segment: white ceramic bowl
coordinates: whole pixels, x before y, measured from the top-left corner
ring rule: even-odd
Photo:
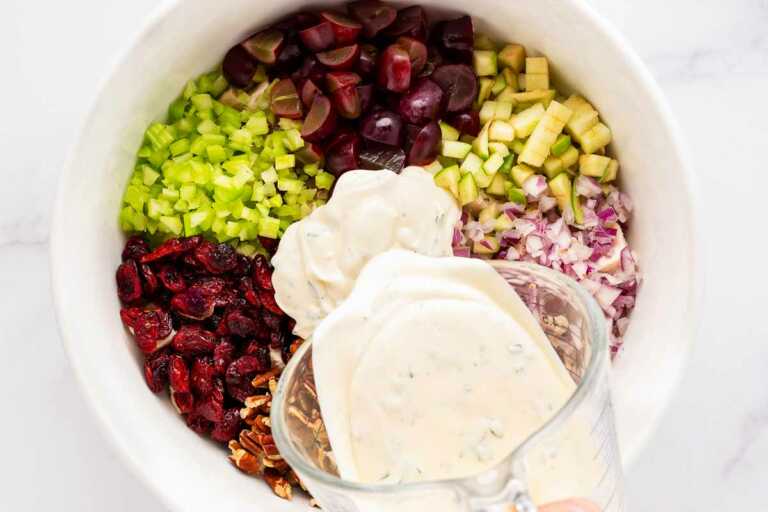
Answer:
[[[51,257],[55,298],[61,332],[75,372],[98,417],[123,456],[172,509],[192,511],[231,510],[299,510],[301,506],[276,499],[264,485],[231,469],[222,447],[204,441],[186,427],[167,402],[147,392],[136,351],[119,320],[114,275],[124,240],[116,221],[121,196],[146,124],[165,115],[166,107],[189,78],[213,66],[230,46],[249,32],[293,10],[307,7],[300,2],[236,0],[212,3],[207,0],[176,0],[163,7],[143,26],[103,84],[62,177],[53,221]],[[597,107],[614,132],[614,149],[621,161],[621,181],[637,206],[629,238],[639,255],[645,278],[623,353],[615,366],[615,400],[624,458],[630,461],[642,446],[670,398],[678,380],[692,337],[697,299],[697,261],[691,171],[684,158],[679,135],[665,102],[646,69],[619,35],[580,0],[426,0],[420,3],[450,12],[470,11],[482,29],[503,40],[514,40],[549,57],[558,83],[583,92]]]

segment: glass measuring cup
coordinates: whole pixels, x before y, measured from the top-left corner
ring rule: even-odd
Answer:
[[[623,512],[622,474],[608,383],[609,361],[606,326],[602,312],[590,295],[572,280],[555,271],[536,265],[518,262],[494,261],[492,265],[518,293],[537,319],[555,350],[578,386],[568,402],[544,425],[497,465],[477,475],[459,479],[399,484],[364,484],[339,479],[320,412],[312,374],[311,343],[307,342],[298,350],[283,372],[272,405],[271,415],[273,436],[280,452],[324,510],[332,512],[370,512],[375,511],[422,512],[426,509],[454,512],[466,511],[501,512],[515,507],[516,512],[536,512],[536,505],[573,497],[588,498],[606,512]]]

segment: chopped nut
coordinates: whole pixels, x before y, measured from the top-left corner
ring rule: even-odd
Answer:
[[[244,448],[238,443],[235,441],[230,441],[229,446],[231,453],[229,458],[236,467],[243,472],[250,475],[258,475],[263,473],[264,467],[259,457],[257,457]]]
[[[278,473],[268,470],[264,474],[264,479],[276,495],[282,498],[290,500],[292,497],[292,486],[283,476]]]
[[[274,392],[269,385],[271,380],[272,380],[282,372],[282,368],[276,367],[266,372],[256,376],[251,382],[251,385],[255,388],[263,388],[270,387],[270,391]]]

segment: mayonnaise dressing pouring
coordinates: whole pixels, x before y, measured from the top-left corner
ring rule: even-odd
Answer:
[[[466,477],[492,468],[555,415],[575,390],[575,385],[539,325],[512,287],[485,261],[451,257],[452,231],[460,213],[452,197],[434,184],[431,176],[421,168],[407,168],[399,175],[386,171],[353,171],[341,176],[330,202],[287,230],[273,259],[276,298],[281,307],[297,321],[296,334],[312,337],[314,373],[320,407],[341,478],[364,483],[398,483]],[[546,481],[528,482],[541,498],[558,481],[578,479],[578,473],[594,475],[594,468],[583,467],[584,454],[578,447],[557,456],[556,469],[539,472],[547,475]],[[573,434],[576,443],[587,438],[587,430]],[[542,468],[553,458],[547,455]]]

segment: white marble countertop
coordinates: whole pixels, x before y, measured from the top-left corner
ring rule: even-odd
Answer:
[[[768,103],[763,96],[768,89],[768,3],[764,0],[648,0],[642,1],[592,0],[627,36],[659,80],[689,140],[699,178],[701,210],[706,228],[706,295],[698,343],[676,399],[648,447],[628,473],[629,511],[673,510],[679,512],[768,510],[768,379],[768,325],[761,320],[768,297],[764,250],[768,250],[764,224],[768,172],[766,166]],[[50,300],[47,264],[49,213],[60,168],[100,76],[157,0],[106,2],[94,0],[45,1],[5,0],[0,21],[0,53],[3,70],[0,84],[5,122],[0,123],[0,147],[6,163],[2,166],[3,200],[0,205],[0,359],[0,511],[160,511],[164,508],[122,465],[100,433],[78,391],[59,342]]]

